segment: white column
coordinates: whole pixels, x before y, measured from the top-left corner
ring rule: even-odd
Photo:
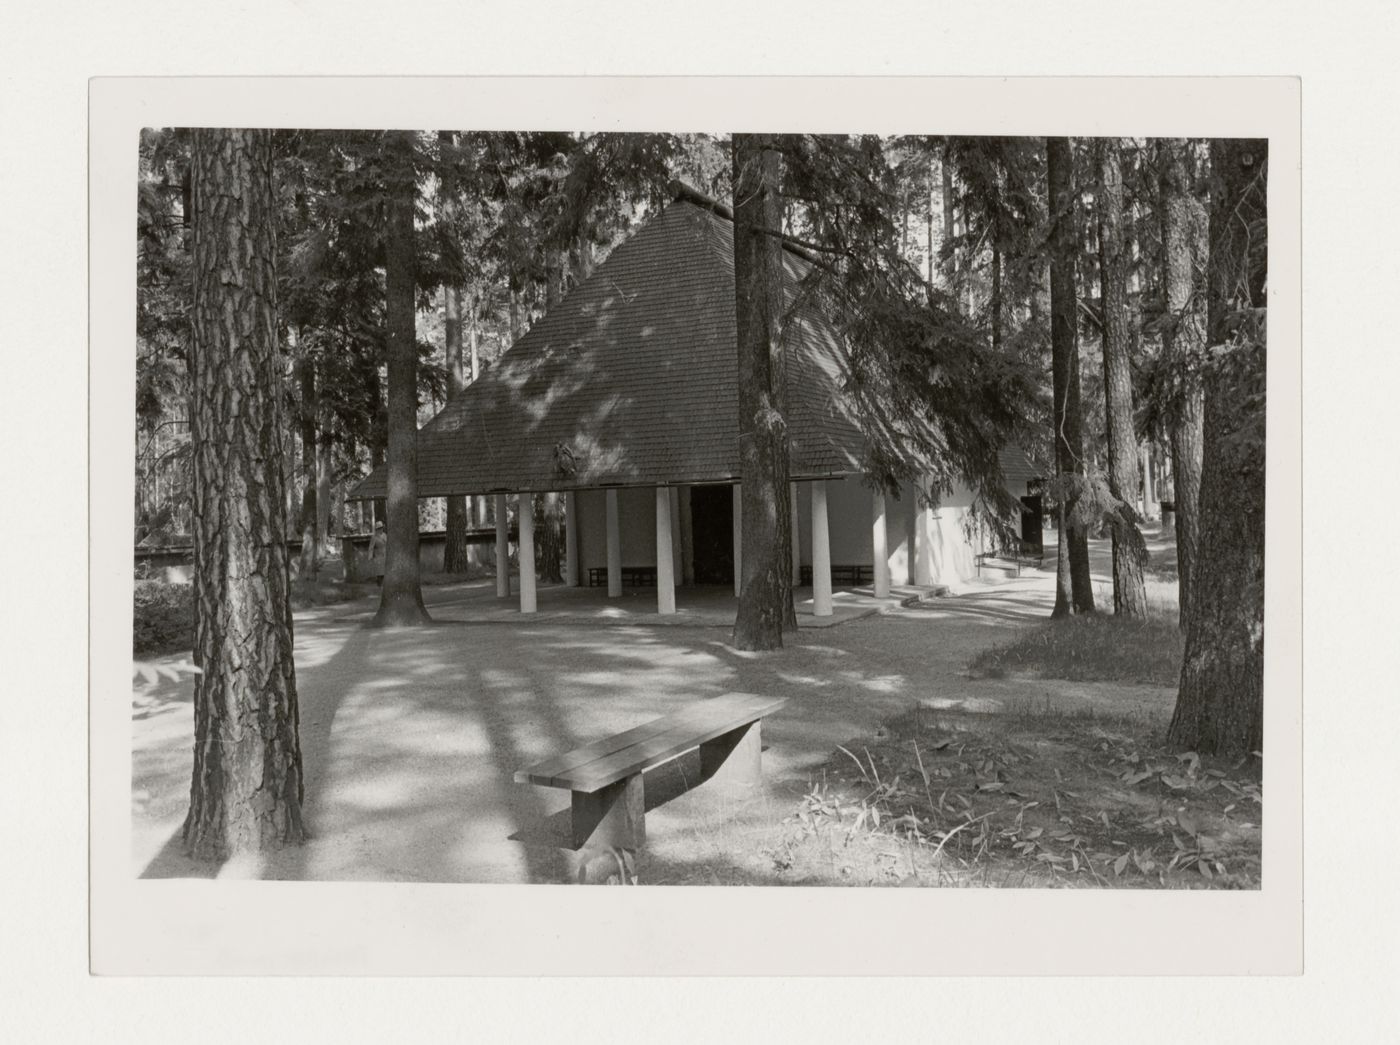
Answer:
[[[919,513],[917,503],[918,490],[915,486],[909,502],[904,501],[902,497],[900,502],[901,520],[905,530],[905,578],[902,583],[913,585],[917,583],[916,572],[917,551],[919,544],[917,536]]]
[[[742,511],[741,484],[735,483],[732,487],[732,536],[733,558],[734,590],[736,598],[741,594],[742,586]]]
[[[503,598],[510,596],[508,519],[507,498],[505,494],[495,494],[496,557],[497,596]]]
[[[890,592],[890,573],[887,546],[886,511],[885,494],[883,488],[876,488],[873,495],[872,535],[874,594],[879,598],[887,598]]]
[[[522,613],[536,613],[536,589],[533,511],[531,493],[522,493],[517,496],[518,528],[518,559],[520,583],[520,608]]]
[[[606,492],[606,536],[608,597],[613,598],[621,595],[621,569],[620,538],[618,512],[618,494],[616,489],[610,487]]]
[[[933,584],[933,510],[916,500],[915,551],[915,574],[914,583],[927,586]],[[925,490],[921,487],[916,496],[922,496]]]
[[[570,491],[565,494],[566,512],[566,537],[564,578],[567,587],[577,587],[580,583],[579,554],[578,505],[576,492]]]
[[[1153,457],[1150,444],[1144,443],[1141,448],[1140,455],[1140,464],[1143,486],[1143,516],[1148,519],[1155,519],[1160,517],[1160,510],[1153,469]]]
[[[656,533],[656,568],[658,615],[671,615],[676,612],[672,534],[671,492],[668,488],[657,486],[655,499],[656,505],[655,519]]]
[[[825,481],[818,480],[810,484],[812,507],[811,545],[813,592],[813,614],[819,617],[832,615],[831,569],[828,527],[826,487]]]
[[[798,485],[795,481],[790,483],[790,513],[791,547],[792,587],[798,587],[801,583],[801,562]]]

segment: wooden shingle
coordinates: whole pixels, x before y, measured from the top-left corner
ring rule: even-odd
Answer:
[[[677,199],[616,248],[604,262],[418,433],[418,492],[421,497],[513,491],[535,491],[727,481],[739,476],[732,222],[688,199]],[[788,417],[793,478],[860,472],[865,441],[842,393],[847,361],[837,329],[813,308],[805,305],[788,325]],[[354,489],[352,499],[384,496],[385,486],[382,466]],[[809,262],[784,251],[788,293],[793,296]]]

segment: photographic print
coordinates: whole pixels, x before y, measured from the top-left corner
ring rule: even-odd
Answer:
[[[933,119],[927,132],[569,128],[144,125],[132,139],[135,330],[128,877],[141,881],[464,884],[473,886],[664,887],[722,895],[843,887],[935,891],[1258,892],[1273,869],[1264,862],[1266,432],[1270,318],[1271,142],[1267,135],[943,133]]]

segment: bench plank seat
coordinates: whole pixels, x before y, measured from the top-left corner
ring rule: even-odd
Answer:
[[[655,587],[657,582],[656,577],[656,568],[652,566],[624,566],[619,569],[621,583],[627,587]],[[605,586],[607,582],[607,567],[588,567],[588,587]]]
[[[1015,545],[1005,546],[977,554],[975,558],[976,569],[979,575],[982,567],[1011,570],[1019,577],[1022,567],[1039,567],[1043,565],[1043,549],[1034,545],[1019,542]]]
[[[708,741],[765,716],[783,705],[787,699],[740,693],[733,693],[694,704],[672,714],[536,764],[513,775],[515,782],[582,791],[593,791],[633,773],[653,768]]]
[[[776,709],[784,703],[783,699],[767,698],[753,698],[764,702],[753,705],[742,713],[721,709],[717,712],[678,716],[666,731],[583,766],[568,774],[570,790],[595,791],[624,777],[656,767],[709,741],[747,725]]]
[[[548,759],[513,774],[516,782],[571,790],[574,845],[598,844],[638,847],[645,838],[642,773],[698,747],[701,751],[702,779],[726,775],[734,782],[756,783],[760,772],[761,719],[784,705],[787,699],[743,693],[733,693],[694,704],[674,713]]]

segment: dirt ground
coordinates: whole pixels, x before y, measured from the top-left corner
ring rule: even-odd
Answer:
[[[976,652],[1047,616],[1053,600],[1053,555],[1044,570],[969,584],[954,596],[802,630],[786,649],[759,655],[732,650],[725,626],[579,619],[575,615],[527,622],[506,613],[475,620],[449,606],[495,598],[486,581],[429,586],[426,600],[453,620],[409,632],[364,629],[372,599],[297,612],[296,653],[310,840],[273,856],[216,867],[193,864],[180,853],[178,833],[188,798],[192,719],[190,681],[139,682],[133,695],[133,870],[138,875],[445,882],[562,882],[575,880],[582,856],[567,848],[568,793],[513,784],[512,773],[538,760],[722,692],[745,690],[789,697],[787,705],[763,724],[765,788],[745,803],[684,787],[698,773],[693,754],[647,776],[648,843],[635,868],[644,883],[1176,884],[1183,862],[1196,879],[1248,884],[1251,869],[1238,853],[1258,815],[1246,768],[1183,764],[1152,749],[1175,701],[1170,687],[1013,678],[971,679],[965,669]],[[1088,782],[1107,782],[1118,804],[1102,831],[1088,826],[1093,792]],[[1163,878],[1175,835],[1191,851]],[[1152,599],[1174,599],[1174,584],[1153,582]],[[1106,548],[1095,548],[1097,580],[1105,584]]]

